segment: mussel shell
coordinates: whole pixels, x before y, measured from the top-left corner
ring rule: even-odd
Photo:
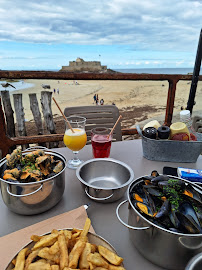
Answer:
[[[159,174],[157,170],[153,170],[151,173],[152,178],[153,177],[155,177],[159,176]]]
[[[190,198],[194,201],[199,202],[201,205],[202,203],[202,196],[197,190],[197,189],[189,184],[185,187],[184,191],[184,195],[189,197]],[[187,194],[186,192],[187,190]]]
[[[174,205],[171,205],[171,209],[169,213],[169,217],[174,227],[174,228],[179,229],[181,225],[180,226],[180,222],[176,214],[177,212],[173,206]]]
[[[143,189],[144,189],[150,194],[154,196],[159,197],[163,196],[163,194],[161,190],[156,186],[148,185],[143,185]]]
[[[158,176],[153,178],[151,181],[152,184],[156,185],[159,184],[157,183],[161,181],[165,181],[169,180],[169,176],[165,175],[160,175]]]
[[[190,203],[188,202],[184,202],[180,204],[179,211],[176,213],[177,217],[180,222],[181,226],[185,228],[189,233],[196,233],[194,234],[201,233],[202,231],[202,229],[196,213],[194,209]]]
[[[160,218],[164,216],[168,216],[170,209],[171,205],[170,207],[170,202],[167,200],[165,200],[162,205],[160,209],[157,213],[155,217],[156,218]]]
[[[145,214],[149,216],[152,216],[153,217],[155,213],[153,211],[150,206],[141,202],[135,202],[135,205],[136,209],[137,209]]]

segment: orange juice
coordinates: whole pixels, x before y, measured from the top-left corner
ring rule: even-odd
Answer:
[[[86,144],[87,138],[85,130],[80,128],[73,128],[73,129],[75,133],[72,132],[71,129],[67,129],[65,132],[63,140],[65,145],[70,149],[73,151],[78,151],[82,149]]]

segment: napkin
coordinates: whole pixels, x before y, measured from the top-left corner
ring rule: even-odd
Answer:
[[[19,251],[21,249],[27,244],[31,241],[30,238],[32,234],[40,235],[49,232],[53,229],[74,228],[78,228],[83,229],[87,216],[86,210],[83,205],[81,207],[65,213],[58,215],[22,229],[2,237],[0,237],[0,269],[5,269],[11,260]],[[92,225],[89,231],[94,232]]]

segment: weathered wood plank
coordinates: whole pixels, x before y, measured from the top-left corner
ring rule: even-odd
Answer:
[[[53,120],[52,110],[51,105],[52,96],[52,92],[46,91],[42,91],[41,94],[41,100],[42,110],[44,118],[48,132],[52,134],[56,134],[55,124]],[[50,142],[49,146],[50,148],[54,148],[58,147],[58,142]]]
[[[30,104],[30,108],[32,112],[35,122],[35,123],[37,130],[38,135],[42,135],[44,133],[43,131],[43,127],[41,115],[41,112],[40,112],[37,98],[36,93],[31,93],[33,94],[29,94]],[[46,147],[46,143],[40,143],[39,145]]]
[[[15,137],[15,131],[14,116],[14,112],[12,108],[10,99],[10,95],[8,90],[4,90],[6,91],[1,91],[1,94],[4,110],[7,126],[6,124],[7,134],[7,135],[11,137]]]
[[[19,136],[27,136],[27,134],[25,124],[24,109],[22,101],[22,94],[13,94],[14,104],[16,119],[17,124],[17,128]],[[25,149],[29,147],[29,144],[26,144],[21,148]]]
[[[192,80],[192,75],[174,74],[146,74],[124,73],[75,73],[63,72],[41,71],[16,71],[0,70],[0,77],[2,78],[17,79],[46,79],[67,80],[158,80],[160,81],[172,79],[179,80]],[[202,81],[202,77],[201,74],[198,78],[198,80]]]

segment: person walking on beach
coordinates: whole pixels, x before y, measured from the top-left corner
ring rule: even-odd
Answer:
[[[99,105],[99,100],[98,95],[97,93],[96,100],[96,105]]]
[[[96,103],[97,98],[96,95],[96,93],[93,98],[94,99],[94,103]]]
[[[100,105],[104,105],[104,99],[101,99],[100,101]]]
[[[56,92],[55,87],[54,89],[54,95]]]
[[[57,92],[59,95],[59,89],[58,87]]]

